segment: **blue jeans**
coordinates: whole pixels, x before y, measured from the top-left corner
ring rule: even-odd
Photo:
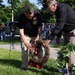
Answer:
[[[15,32],[10,32],[10,39],[13,39],[15,36]]]
[[[6,36],[4,31],[1,31],[1,38],[2,42],[4,40],[6,40]]]

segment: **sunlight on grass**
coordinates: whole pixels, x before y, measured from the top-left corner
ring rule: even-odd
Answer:
[[[21,53],[17,51],[13,50],[10,52],[10,50],[0,48],[0,75],[61,75],[59,72],[58,68],[55,63],[53,59],[49,59],[47,63],[48,67],[46,68],[39,69],[32,67],[29,66],[28,69],[29,70],[23,71],[22,72],[20,68],[21,64]],[[9,52],[10,54],[10,60],[9,57]]]
[[[3,41],[0,41],[0,44],[8,44],[12,43],[19,44],[21,42],[20,39],[21,38],[17,38],[10,40],[11,39],[7,39]]]

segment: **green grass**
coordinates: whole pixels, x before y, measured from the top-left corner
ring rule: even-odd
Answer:
[[[30,67],[30,66],[28,66],[28,70],[25,71],[21,71],[20,66],[21,66],[21,53],[17,51],[14,50],[11,51],[6,49],[2,49],[2,48],[0,48],[0,75],[62,75],[61,73],[59,73],[59,68],[56,65],[53,59],[50,59],[48,60],[47,65],[48,67],[44,69],[42,68],[42,69],[37,69],[38,68]],[[11,54],[9,55],[9,53]],[[10,57],[9,57],[10,56]]]
[[[0,44],[8,44],[12,43],[19,44],[21,42],[20,39],[21,38],[17,38],[10,40],[8,37],[6,40],[2,41],[0,41]]]
[[[61,48],[64,47],[63,43],[58,44],[60,45],[56,44],[51,44],[51,47],[57,48]]]

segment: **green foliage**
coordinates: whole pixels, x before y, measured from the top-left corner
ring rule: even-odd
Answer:
[[[50,14],[47,10],[43,9],[40,10],[42,11],[40,11],[44,22],[49,22],[50,18],[52,15],[53,14]]]
[[[24,9],[27,4],[32,5],[35,10],[37,8],[35,4],[30,3],[29,0],[8,0],[8,2],[11,6],[10,5],[11,9],[15,10],[14,11],[14,19],[15,21],[18,20],[18,17],[21,12],[25,10]]]
[[[0,25],[3,20],[4,22],[4,15],[3,17],[4,13],[4,10],[2,9],[6,6],[3,4],[2,5],[3,1],[4,0],[0,0]]]
[[[68,4],[75,10],[75,0],[59,0],[57,1],[62,2]]]
[[[58,53],[57,66],[60,68],[65,68],[66,61],[67,63],[69,60],[70,52],[74,50],[75,49],[75,45],[71,44],[66,45],[68,46],[63,46],[59,52]],[[75,71],[75,67],[74,67],[72,68],[71,68],[71,72],[73,72],[70,74],[75,75],[75,73],[72,71]],[[70,65],[69,63],[70,67],[71,67],[71,63]]]
[[[5,6],[1,3],[3,3],[3,0],[0,0],[0,7],[1,7]]]
[[[59,52],[58,53],[58,60],[62,61],[66,59],[66,57],[69,57],[71,51],[75,49],[74,48],[73,44],[68,44],[67,46],[63,46]]]
[[[53,22],[56,23],[56,20],[54,16],[49,16],[49,14],[51,15],[51,13],[48,14],[47,12],[46,13],[42,13],[47,16],[44,18],[46,22],[47,21],[47,22],[51,22],[51,23]],[[57,0],[58,2],[66,3],[66,4],[69,4],[75,10],[75,0]],[[43,0],[38,0],[38,3],[42,4],[42,2]],[[45,8],[42,8],[41,10]],[[48,16],[48,17],[47,17]]]
[[[34,9],[37,9],[36,5],[32,3],[29,2],[29,0],[22,0],[21,4],[20,2],[21,11],[25,11],[24,10],[27,4],[31,5]]]
[[[27,4],[31,4],[35,10],[36,9],[37,9],[36,5],[29,2],[29,0],[7,0],[7,1],[9,5],[7,6],[6,7],[3,3],[2,5],[3,0],[0,0],[0,25],[2,21],[5,23],[6,23],[12,20],[12,8],[14,11],[14,19],[15,21],[18,20],[18,17],[21,12],[24,11],[23,7]]]
[[[18,4],[19,2],[20,4],[20,0],[8,0],[8,3],[11,4],[12,9],[16,9],[15,8]]]

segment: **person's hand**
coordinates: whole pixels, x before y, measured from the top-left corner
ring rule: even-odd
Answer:
[[[36,41],[38,41],[40,39],[37,37],[34,42],[36,45]]]
[[[35,42],[39,40],[38,36],[35,40]]]
[[[31,48],[31,44],[27,42],[23,43],[25,44],[27,48]]]
[[[47,46],[50,42],[50,40],[44,40],[43,43],[43,45]]]

